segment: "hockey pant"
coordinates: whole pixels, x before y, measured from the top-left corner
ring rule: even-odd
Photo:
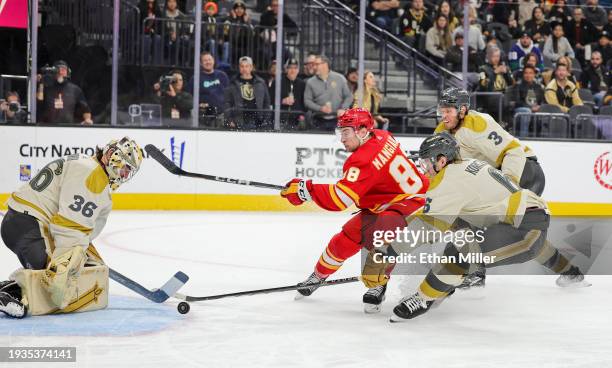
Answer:
[[[326,278],[335,272],[341,267],[345,260],[356,254],[363,248],[373,249],[374,231],[395,231],[396,228],[402,228],[407,225],[405,218],[422,207],[424,203],[423,199],[419,198],[412,198],[394,204],[390,206],[382,212],[376,213],[367,210],[363,210],[356,214],[342,227],[342,231],[334,235],[320,257],[315,267],[315,273],[322,278]]]
[[[487,227],[483,235],[484,240],[478,249],[485,256],[494,256],[491,263],[484,264],[488,268],[499,266],[523,263],[534,259],[557,274],[569,269],[571,265],[568,259],[562,255],[546,241],[547,232],[550,222],[550,216],[540,209],[527,210],[518,229],[508,224],[500,223]],[[450,243],[445,248],[444,255],[454,257],[455,262],[434,265],[419,288],[420,294],[427,300],[432,300],[444,297],[462,283],[464,276],[470,272],[470,264],[466,262],[461,262],[460,253],[465,255],[470,252],[474,252],[474,248],[466,245],[459,249]]]

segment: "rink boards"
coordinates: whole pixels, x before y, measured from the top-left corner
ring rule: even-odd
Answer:
[[[10,192],[27,182],[47,163],[64,155],[76,153],[93,154],[96,146],[102,146],[111,139],[128,135],[141,145],[154,144],[184,170],[227,177],[265,182],[281,185],[294,177],[304,177],[320,183],[332,183],[342,176],[342,166],[347,154],[333,134],[314,134],[226,132],[187,130],[152,129],[38,127],[2,126],[0,130],[0,149],[3,158],[0,162],[0,208],[6,208],[4,203]],[[218,210],[316,210],[313,206],[291,207],[272,190],[173,176],[151,159],[147,159],[136,177],[112,197],[116,209]],[[561,215],[612,215],[612,144],[562,141],[529,141],[525,143],[535,151],[546,175],[546,189],[543,196],[547,199],[554,214]],[[403,150],[417,150],[423,137],[398,137]]]

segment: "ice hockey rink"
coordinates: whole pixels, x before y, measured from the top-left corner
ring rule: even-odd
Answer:
[[[0,317],[0,346],[77,346],[77,363],[30,363],[34,367],[171,367],[540,367],[608,367],[612,365],[609,337],[612,333],[612,276],[588,276],[594,286],[583,289],[561,289],[555,286],[555,276],[501,276],[491,275],[485,289],[456,293],[438,308],[412,321],[392,324],[388,321],[392,309],[402,294],[417,286],[419,276],[393,278],[381,314],[365,315],[362,310],[361,297],[365,287],[357,283],[321,288],[311,297],[295,302],[293,292],[233,298],[191,304],[191,312],[185,315],[178,315],[176,299],[157,305],[111,281],[109,306],[107,310],[80,314],[33,317],[18,321]],[[337,231],[350,214],[314,213],[115,211],[110,216],[108,225],[94,244],[110,266],[151,288],[160,286],[179,269],[191,278],[180,292],[201,296],[295,284],[308,275],[331,235]],[[19,266],[16,258],[2,245],[0,249],[0,267],[6,275]],[[355,276],[359,269],[359,259],[355,256],[337,273],[337,277]],[[0,363],[0,367],[11,367],[19,364]],[[611,258],[602,251],[600,257]]]

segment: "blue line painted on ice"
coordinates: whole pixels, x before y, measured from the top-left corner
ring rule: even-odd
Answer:
[[[187,317],[178,314],[175,308],[171,305],[151,303],[145,299],[111,295],[108,308],[104,310],[89,312],[57,315],[39,316],[30,317],[20,320],[5,318],[4,314],[0,313],[0,335],[9,336],[132,336],[138,334],[154,333],[168,328],[174,323]]]

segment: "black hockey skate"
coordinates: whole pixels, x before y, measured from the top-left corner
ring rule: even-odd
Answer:
[[[568,288],[573,288],[588,287],[592,284],[585,280],[584,275],[577,266],[572,266],[568,271],[561,273],[559,277],[557,278],[556,283],[559,287]]]
[[[364,312],[368,314],[376,313],[380,312],[382,303],[385,299],[386,289],[386,285],[382,285],[369,289],[363,296]]]
[[[310,295],[321,286],[320,284],[326,280],[319,277],[313,272],[306,280],[302,282],[297,284],[298,288],[297,290],[298,294],[296,295],[295,300],[298,300]]]
[[[456,289],[466,290],[477,287],[484,287],[485,285],[486,273],[486,269],[484,264],[479,264],[475,271],[465,276],[463,281]]]
[[[393,310],[393,313],[390,319],[390,322],[398,322],[408,320],[406,319],[411,319],[423,314],[428,311],[434,302],[424,300],[419,293],[416,293],[411,296],[402,300]]]

